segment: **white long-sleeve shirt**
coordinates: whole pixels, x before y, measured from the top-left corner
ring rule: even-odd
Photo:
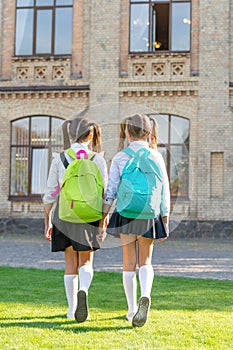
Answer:
[[[150,150],[150,154],[149,158],[155,162],[159,168],[161,172],[163,187],[160,207],[160,211],[162,216],[169,216],[170,210],[170,194],[169,183],[165,164],[162,156],[157,150],[151,149],[146,141],[131,141],[129,146],[132,150],[136,152],[141,148],[145,148]],[[117,196],[117,192],[119,184],[121,179],[121,175],[124,167],[126,163],[130,158],[130,156],[123,152],[118,152],[114,157],[111,164],[107,189],[105,197],[105,203],[110,204],[110,206],[112,202]]]
[[[64,165],[61,160],[59,153],[54,153],[52,162],[50,168],[49,175],[47,181],[47,186],[43,198],[43,203],[47,204],[56,203],[59,193],[59,189],[61,186],[62,181],[66,169],[65,169]],[[108,179],[108,175],[106,163],[105,159],[103,157],[103,153],[96,153],[94,159],[93,157],[93,162],[95,162],[99,169],[101,173],[103,179],[104,185],[105,190],[106,190]],[[76,152],[80,150],[84,150],[88,153],[88,148],[86,144],[73,143],[70,147]],[[73,160],[70,156],[65,153],[65,156],[69,164]]]

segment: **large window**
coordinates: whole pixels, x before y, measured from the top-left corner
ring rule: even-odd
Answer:
[[[159,129],[159,145],[158,143],[159,150],[163,156],[166,164],[170,183],[171,196],[174,197],[188,198],[189,176],[189,120],[178,116],[172,115],[165,115],[150,115],[157,121]]]
[[[130,0],[130,52],[145,52],[168,51],[172,51],[176,52],[183,51],[190,51],[190,26],[191,22],[190,17],[190,0]]]
[[[70,55],[72,51],[72,26],[73,4],[73,0],[16,0],[16,23],[15,46],[15,55],[23,56],[38,55]]]
[[[11,171],[10,197],[37,197],[43,193],[47,180],[49,165],[51,161],[52,152],[61,150],[63,146],[63,138],[61,130],[62,119],[54,117],[44,116],[32,116],[13,121],[11,124]]]

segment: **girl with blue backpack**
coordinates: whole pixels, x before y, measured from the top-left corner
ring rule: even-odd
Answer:
[[[82,322],[86,320],[88,315],[88,292],[93,276],[93,255],[95,250],[99,249],[98,230],[99,221],[102,216],[102,201],[104,189],[106,186],[108,177],[106,163],[101,153],[96,153],[101,151],[101,132],[100,127],[96,124],[92,123],[87,119],[79,116],[64,122],[62,126],[64,139],[64,152],[55,154],[52,161],[47,182],[47,187],[43,199],[44,207],[45,229],[44,233],[47,240],[51,241],[51,247],[53,252],[64,251],[65,259],[65,265],[64,282],[66,295],[68,303],[68,309],[67,318],[75,318],[77,322]],[[76,205],[82,206],[83,213],[82,217],[75,211]],[[83,203],[76,203],[81,195]],[[95,208],[95,203],[99,203],[100,208]],[[86,218],[85,213],[90,214],[91,211],[92,215]],[[74,192],[79,187],[79,194]],[[95,185],[99,187],[95,193]],[[87,172],[95,171],[94,175]],[[78,174],[80,171],[80,176],[71,176]],[[91,199],[93,204],[88,203]],[[91,177],[92,182],[88,183]]]
[[[145,115],[138,114],[125,118],[121,124],[119,151],[112,160],[109,176],[109,179],[103,207],[104,216],[100,225],[104,226],[104,217],[107,217],[114,200],[116,199],[116,209],[110,219],[107,232],[116,235],[120,235],[123,254],[123,284],[128,306],[128,311],[126,317],[127,320],[132,322],[133,327],[141,327],[146,323],[151,300],[151,292],[154,275],[153,268],[151,263],[154,241],[156,239],[160,242],[167,238],[168,234],[168,222],[170,207],[170,195],[168,178],[164,161],[161,154],[157,151],[157,128],[155,120]],[[141,295],[138,305],[136,297],[137,293],[136,269],[138,259],[139,277]],[[127,139],[128,147],[123,148],[125,138]]]

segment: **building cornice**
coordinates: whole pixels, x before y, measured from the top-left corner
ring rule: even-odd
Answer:
[[[0,99],[21,99],[44,98],[69,98],[88,97],[90,88],[89,85],[56,85],[58,86],[50,85],[31,85],[27,86],[0,86]]]
[[[89,85],[56,85],[58,86],[52,85],[31,85],[27,86],[0,86],[0,92],[19,92],[44,91],[86,91],[90,90],[90,89]]]

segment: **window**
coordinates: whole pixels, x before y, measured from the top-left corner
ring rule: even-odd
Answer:
[[[63,120],[59,118],[46,116],[32,116],[13,121],[11,124],[11,172],[10,195],[12,197],[37,197],[44,192],[48,174],[49,165],[51,161],[52,152],[56,151],[60,152],[63,147],[63,139],[61,125]]]
[[[181,197],[186,198],[188,197],[189,177],[189,120],[178,116],[170,115],[162,115],[149,115],[157,120],[159,131],[159,140],[158,147],[161,154],[162,154],[165,161],[170,182],[171,197]]]
[[[146,52],[169,51],[190,51],[190,26],[191,22],[190,17],[190,0],[130,0],[130,52]]]
[[[72,51],[72,27],[73,5],[73,0],[16,0],[16,24],[15,47],[15,55],[25,56],[36,55],[70,55]]]

